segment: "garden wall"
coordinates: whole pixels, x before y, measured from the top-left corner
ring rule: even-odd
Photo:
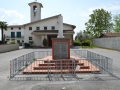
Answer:
[[[17,44],[11,44],[9,45],[0,45],[0,53],[8,52],[9,51],[18,50],[19,49],[19,45]]]
[[[114,37],[110,38],[98,38],[93,40],[93,45],[96,46],[104,48],[108,48],[118,50],[120,50],[120,37]]]

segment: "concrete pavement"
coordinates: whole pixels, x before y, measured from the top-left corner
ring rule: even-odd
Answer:
[[[120,88],[120,80],[116,80],[98,81],[67,81],[57,82],[59,81],[54,82],[44,81],[9,81],[9,77],[10,61],[11,60],[15,58],[23,55],[30,52],[35,51],[52,50],[50,49],[22,49],[14,51],[13,51],[0,54],[0,90],[63,90],[62,88],[66,87],[65,88],[64,90],[119,90]],[[119,60],[120,56],[120,52],[111,50],[101,49],[84,49],[87,50],[104,55],[105,56],[107,56],[113,59],[114,73],[115,71],[114,75],[115,73],[119,78],[120,74],[120,68],[119,70],[120,66],[120,62]],[[71,49],[71,51],[73,50],[75,49]]]

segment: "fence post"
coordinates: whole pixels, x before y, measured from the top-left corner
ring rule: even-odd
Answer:
[[[60,60],[60,64],[61,74],[62,77],[62,60]]]
[[[106,57],[106,69],[108,72],[109,73],[110,72],[108,68],[108,57]]]
[[[74,67],[73,66],[74,74],[75,75],[76,75],[75,68],[76,70],[75,64],[76,66],[76,61],[77,60],[73,59]]]
[[[50,74],[50,70],[49,63],[49,59],[47,59],[47,63],[48,69],[48,75],[49,81],[51,81],[50,76],[51,78]]]
[[[10,77],[11,79],[11,75],[12,63],[11,62],[13,61],[10,61]]]

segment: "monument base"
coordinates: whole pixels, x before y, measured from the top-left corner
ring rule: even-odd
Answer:
[[[70,59],[70,39],[66,38],[52,38],[52,58],[55,59]]]
[[[57,38],[64,38],[64,36],[57,36]]]

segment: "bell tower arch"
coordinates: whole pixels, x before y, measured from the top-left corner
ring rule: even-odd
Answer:
[[[30,6],[30,10],[31,22],[38,21],[36,20],[41,20],[41,8],[43,8],[43,5],[41,3],[34,1],[36,2],[32,2],[28,4]]]

